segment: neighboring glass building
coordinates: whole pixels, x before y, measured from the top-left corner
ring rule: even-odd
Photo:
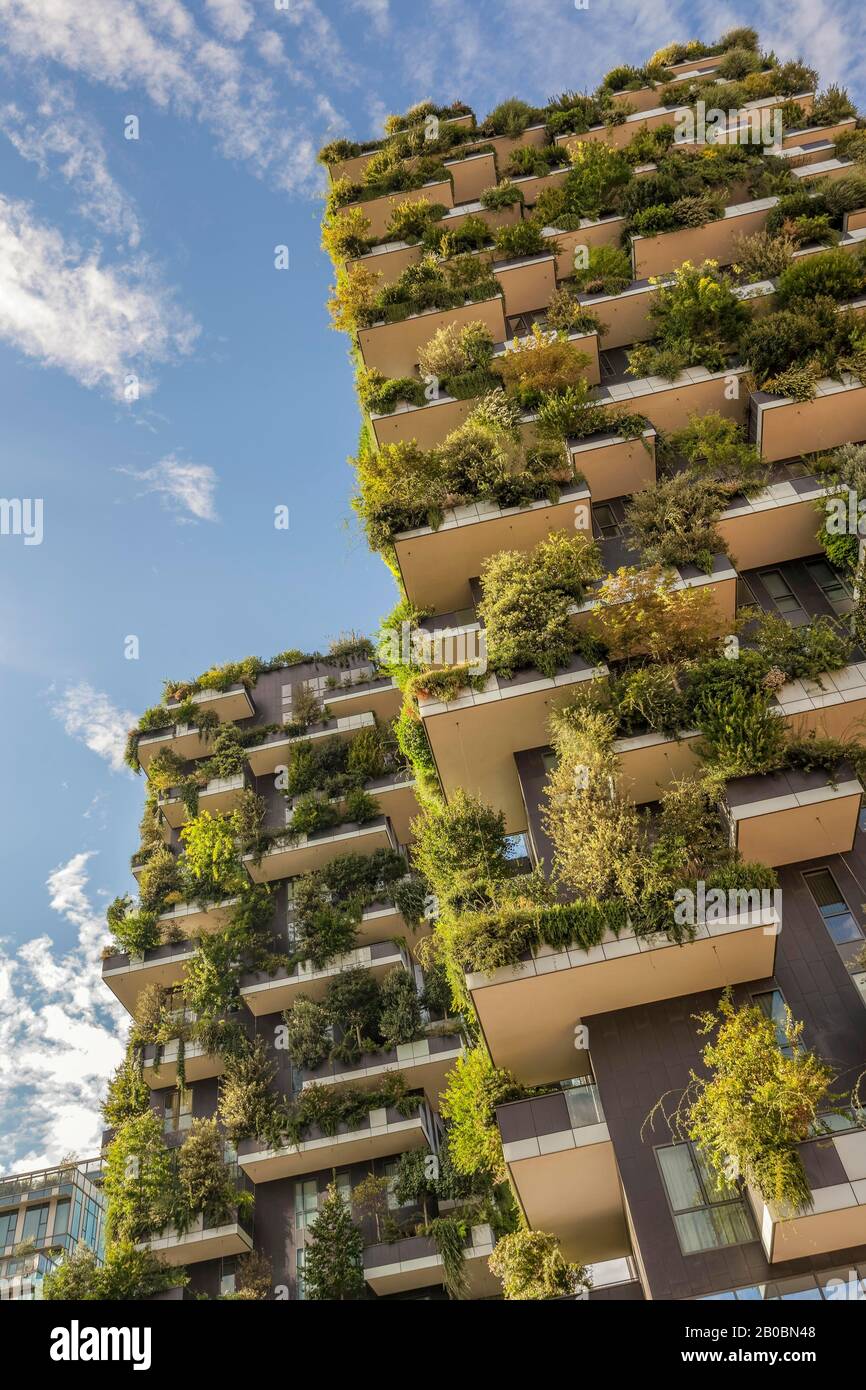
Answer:
[[[0,1300],[41,1298],[42,1281],[64,1253],[73,1251],[81,1245],[94,1250],[101,1261],[103,1255],[105,1203],[101,1187],[102,1159],[97,1158],[0,1178]]]

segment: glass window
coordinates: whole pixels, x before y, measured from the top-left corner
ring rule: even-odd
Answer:
[[[236,1293],[236,1265],[234,1257],[227,1257],[222,1260],[220,1280],[220,1296]]]
[[[768,570],[760,572],[759,576],[768,594],[773,601],[778,612],[786,615],[805,612],[780,570]]]
[[[296,1272],[297,1294],[298,1299],[302,1301],[306,1298],[305,1287],[304,1267],[305,1259],[305,1252],[303,1248],[299,1248],[296,1253]]]
[[[193,1116],[192,1112],[193,1098],[192,1087],[187,1087],[181,1092],[176,1089],[165,1097],[164,1133],[181,1133],[190,1130]]]
[[[837,614],[847,614],[853,611],[854,605],[851,592],[841,575],[836,572],[825,559],[806,561],[806,568],[810,576],[822,592],[826,600]]]
[[[396,1180],[399,1164],[397,1160],[387,1162],[384,1166],[384,1173],[388,1180],[389,1184],[387,1192],[387,1201],[388,1209],[392,1211],[405,1209],[405,1207],[413,1205],[410,1203],[400,1203],[397,1199],[394,1193],[394,1184]]]
[[[316,1180],[310,1180],[297,1184],[295,1191],[295,1211],[296,1225],[301,1229],[305,1228],[314,1218],[318,1210],[318,1186]]]
[[[573,1129],[604,1122],[604,1115],[597,1087],[591,1077],[577,1077],[560,1083],[565,1096],[570,1122]]]
[[[804,874],[804,880],[820,912],[831,938],[837,945],[863,938],[863,932],[855,917],[850,911],[830,871],[825,868]]]
[[[603,539],[621,535],[622,529],[617,519],[613,509],[609,504],[599,504],[592,507],[592,514],[597,536]]]
[[[0,1214],[0,1250],[15,1243],[14,1239],[17,1225],[18,1213],[17,1208],[14,1210]]]
[[[790,1057],[794,1056],[794,1050],[788,1042],[785,1030],[786,1018],[786,1006],[783,994],[780,990],[776,989],[770,991],[759,993],[752,996],[754,1002],[761,1010],[775,1025],[776,1039],[777,1044],[784,1055]]]
[[[718,1189],[715,1176],[709,1172],[698,1151],[690,1144],[669,1145],[655,1151],[670,1205],[681,1249],[686,1254],[753,1241],[755,1237],[746,1206],[734,1184]]]
[[[60,1200],[56,1203],[52,1235],[56,1237],[67,1233],[68,1229],[71,1203],[68,1199]]]
[[[46,1204],[41,1206],[28,1208],[25,1215],[22,1237],[22,1241],[34,1240],[38,1242],[44,1238],[47,1232],[47,1227],[49,1208]]]

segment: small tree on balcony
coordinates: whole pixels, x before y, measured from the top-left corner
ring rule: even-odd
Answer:
[[[98,1264],[94,1251],[82,1246],[64,1258],[57,1268],[45,1277],[42,1297],[48,1301],[140,1301],[171,1288],[188,1284],[189,1276],[185,1269],[166,1265],[148,1250],[137,1250],[131,1242],[119,1241],[108,1247],[103,1264]]]
[[[416,840],[414,858],[416,866],[429,884],[441,907],[456,907],[489,900],[489,889],[513,876],[513,866],[506,856],[507,846],[504,816],[459,788],[448,803],[431,803],[411,825]]]
[[[171,1154],[165,1143],[161,1126],[155,1111],[149,1109],[146,1113],[129,1120],[120,1129],[108,1148],[104,1184],[107,1206],[106,1231],[109,1242],[116,1240],[138,1241],[170,1224],[174,1217],[176,1200]]]
[[[504,1297],[508,1300],[540,1300],[577,1295],[590,1287],[590,1278],[584,1266],[566,1260],[561,1251],[559,1239],[554,1235],[540,1231],[522,1229],[503,1236],[498,1242],[488,1261],[491,1272],[502,1281]]]
[[[330,1052],[329,1015],[324,1005],[301,995],[297,999],[293,1007],[284,1014],[286,1049],[293,1066],[302,1069],[311,1069],[319,1065]]]
[[[458,1173],[467,1176],[477,1175],[496,1183],[503,1181],[506,1176],[502,1145],[495,1112],[497,1106],[522,1097],[525,1092],[510,1072],[495,1068],[485,1047],[481,1045],[467,1051],[448,1073],[446,1088],[441,1097],[441,1114],[449,1124],[448,1146],[453,1164]]]
[[[225,1056],[219,1096],[219,1116],[230,1137],[234,1140],[266,1133],[274,1106],[274,1094],[269,1087],[276,1073],[276,1064],[269,1058],[264,1040],[260,1035],[252,1045],[241,1047],[236,1054]]]
[[[364,1291],[363,1256],[363,1239],[361,1231],[352,1219],[351,1210],[342,1198],[335,1184],[331,1184],[315,1218],[309,1229],[309,1237],[305,1250],[304,1278],[307,1299],[319,1301],[347,1301],[361,1298]]]
[[[374,1222],[377,1243],[382,1239],[383,1226],[388,1216],[388,1192],[390,1184],[388,1177],[369,1172],[363,1180],[353,1188],[351,1196],[352,1208],[362,1219],[369,1218]]]
[[[178,1210],[175,1222],[179,1228],[187,1225],[200,1213],[219,1224],[226,1222],[236,1207],[249,1205],[250,1194],[238,1190],[224,1159],[223,1140],[215,1120],[202,1118],[193,1120],[189,1133],[179,1151],[177,1167]]]
[[[380,994],[380,1009],[378,1027],[385,1046],[391,1048],[416,1040],[421,1030],[421,1003],[414,978],[403,966],[395,966],[387,973],[382,982]]]
[[[808,1210],[812,1204],[811,1191],[797,1146],[814,1134],[816,1119],[831,1099],[830,1088],[835,1076],[830,1067],[802,1046],[803,1025],[786,1010],[785,1051],[780,1045],[774,1021],[753,1004],[735,1007],[728,992],[719,1001],[718,1011],[696,1016],[701,1035],[715,1035],[703,1048],[702,1059],[710,1075],[692,1075],[668,1122],[676,1139],[694,1141],[715,1177],[720,1191],[730,1187],[732,1173],[757,1189],[764,1201],[795,1212]],[[650,1115],[665,1114],[664,1096]]]

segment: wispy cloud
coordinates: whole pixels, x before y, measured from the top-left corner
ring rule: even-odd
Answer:
[[[60,698],[55,699],[51,709],[53,716],[62,722],[66,733],[86,746],[109,764],[113,771],[122,771],[124,767],[123,756],[127,732],[136,720],[131,712],[119,710],[105,693],[97,691],[85,680],[65,687]]]
[[[143,485],[143,492],[159,494],[167,506],[176,511],[190,513],[185,519],[218,521],[215,503],[216,473],[209,465],[194,463],[180,459],[174,454],[169,454],[150,468],[141,470],[125,467],[118,470],[131,476]]]
[[[71,94],[66,88],[54,89],[42,82],[35,114],[28,117],[13,102],[0,106],[0,132],[6,135],[21,157],[36,164],[41,174],[46,175],[56,169],[75,190],[81,200],[78,207],[79,214],[91,220],[101,231],[117,236],[133,248],[140,244],[141,232],[134,204],[111,175],[100,133],[95,124],[76,112]]]
[[[72,72],[130,94],[141,93],[157,105],[206,125],[224,156],[244,162],[254,173],[286,191],[308,193],[320,187],[321,173],[316,164],[317,135],[309,127],[306,107],[290,114],[268,72],[250,62],[248,48],[235,45],[250,34],[253,13],[249,0],[208,0],[206,14],[222,40],[236,41],[229,46],[208,36],[180,0],[0,0],[0,30],[13,57],[33,63],[49,60]],[[344,81],[358,80],[332,24],[311,0],[293,0],[291,11],[274,13],[274,21],[286,19],[300,58]],[[291,80],[292,67],[286,62],[282,74]]]
[[[190,351],[199,330],[187,313],[177,307],[145,258],[123,268],[103,265],[97,252],[84,253],[73,243],[67,243],[60,231],[36,220],[27,204],[0,197],[0,338],[44,366],[60,368],[86,387],[101,387],[122,401],[128,375],[135,374],[141,396],[154,388],[146,373],[154,363],[167,361]]]
[[[109,1077],[123,1056],[124,1011],[105,989],[101,979],[100,946],[106,934],[104,919],[92,907],[88,893],[88,867],[94,853],[85,849],[53,869],[46,881],[50,907],[60,918],[60,930],[73,933],[72,943],[66,948],[46,933],[28,940],[13,953],[0,946],[0,1168],[18,1170],[53,1163],[70,1150],[83,1158],[98,1152],[101,1127],[99,1105]]]

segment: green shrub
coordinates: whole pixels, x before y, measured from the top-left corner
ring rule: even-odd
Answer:
[[[695,565],[709,575],[712,571],[714,555],[725,551],[725,545],[716,527],[723,503],[719,490],[710,482],[680,472],[653,487],[634,493],[627,509],[627,522],[646,564],[668,566]]]
[[[746,236],[740,236],[735,240],[734,259],[742,279],[746,283],[779,276],[791,265],[796,243],[784,234],[772,234],[765,230]]]
[[[807,304],[817,296],[825,296],[837,302],[845,302],[857,298],[866,284],[866,273],[862,259],[836,248],[802,259],[785,269],[780,277],[776,293],[776,304],[780,310],[796,306],[798,310],[808,312]]]
[[[726,697],[705,696],[696,711],[698,725],[705,739],[702,753],[720,777],[729,778],[776,770],[784,763],[786,732],[784,721],[771,708],[769,694],[764,692],[751,694],[739,685]]]
[[[846,89],[833,83],[816,96],[810,115],[810,123],[814,125],[834,125],[846,119],[857,116],[856,108],[848,96]]]
[[[536,1230],[522,1229],[500,1238],[488,1262],[491,1272],[502,1281],[505,1300],[541,1300],[564,1297],[573,1297],[590,1287],[591,1279],[584,1266],[566,1260],[560,1248],[559,1237]]]
[[[530,552],[506,551],[490,557],[483,565],[481,578],[482,596],[478,611],[486,629],[489,667],[507,678],[520,668],[535,666],[551,679],[558,669],[568,664],[579,643],[569,614],[573,604],[582,603],[588,582],[600,575],[597,545],[582,534],[571,538],[561,532],[554,532]]]
[[[532,221],[524,221],[497,228],[494,233],[495,257],[503,259],[512,259],[537,255],[542,253],[555,254],[558,248],[554,240],[543,235],[540,225]]]
[[[575,271],[574,279],[575,287],[587,294],[608,294],[613,295],[621,293],[632,281],[632,268],[630,258],[626,252],[620,248],[611,246],[594,246],[589,248],[587,267]]]
[[[517,205],[522,205],[524,201],[524,196],[521,190],[507,179],[503,179],[496,185],[483,191],[479,196],[479,200],[483,207],[489,210],[499,210]]]
[[[724,491],[741,491],[747,494],[765,486],[768,470],[755,446],[746,440],[743,429],[736,421],[717,412],[709,412],[703,416],[691,415],[687,426],[667,437],[661,452],[684,458],[690,466],[690,471],[699,481],[709,483]]]
[[[426,402],[424,383],[413,378],[387,378],[380,372],[375,369],[364,369],[359,374],[357,381],[359,399],[364,410],[372,414],[383,415],[393,413],[398,406],[404,403],[422,407]]]
[[[652,664],[627,670],[614,687],[612,692],[621,733],[627,737],[649,730],[675,737],[687,724],[687,706],[680,685],[676,666],[668,664]]]
[[[402,203],[393,208],[386,228],[385,239],[413,243],[421,240],[427,230],[434,224],[441,220],[447,210],[444,205],[431,203],[424,199]]]

